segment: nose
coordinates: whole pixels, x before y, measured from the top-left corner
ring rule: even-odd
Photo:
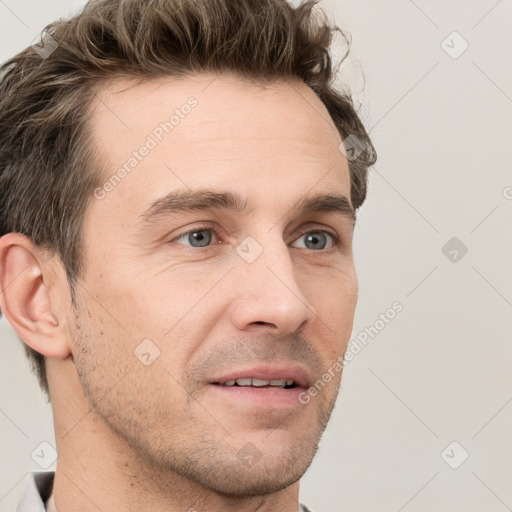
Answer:
[[[294,266],[288,247],[282,240],[274,244],[263,247],[263,252],[256,260],[249,263],[242,258],[238,259],[232,278],[236,279],[235,290],[235,297],[231,305],[231,322],[238,330],[248,332],[269,332],[276,336],[283,336],[300,331],[316,314],[301,289],[297,280],[297,270]]]

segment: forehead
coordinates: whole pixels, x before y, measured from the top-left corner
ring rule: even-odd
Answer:
[[[99,89],[92,106],[91,118],[93,141],[101,158],[104,183],[113,177],[113,186],[108,188],[108,203],[115,208],[128,204],[140,210],[152,200],[174,189],[201,187],[235,188],[250,196],[263,187],[270,200],[275,189],[291,196],[300,188],[320,187],[318,191],[334,191],[350,194],[349,172],[346,160],[339,150],[340,137],[325,107],[312,90],[300,81],[271,82],[265,85],[254,84],[234,76],[203,74],[179,79],[166,77],[137,83],[133,80],[114,80]]]

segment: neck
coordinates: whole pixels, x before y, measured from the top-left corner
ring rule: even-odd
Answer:
[[[299,511],[298,492],[298,483],[271,495],[246,497],[235,497],[223,496],[203,488],[171,472],[158,476],[153,472],[154,478],[149,478],[149,474],[139,466],[140,472],[132,464],[125,462],[123,472],[116,472],[102,459],[101,463],[81,457],[72,464],[59,460],[56,471],[52,495],[47,502],[47,512],[71,512],[78,510],[85,512],[96,512],[100,510],[116,510],[116,512],[146,512],[150,503],[152,512],[196,512],[206,510],[213,512],[293,512]]]

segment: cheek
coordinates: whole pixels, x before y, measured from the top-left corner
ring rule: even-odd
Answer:
[[[119,278],[114,283],[111,279],[102,290],[103,300],[111,310],[113,315],[131,334],[133,338],[141,339],[148,338],[163,341],[179,333],[184,325],[189,325],[191,317],[197,317],[197,311],[201,312],[201,323],[206,324],[213,318],[218,318],[217,312],[220,301],[210,298],[217,295],[218,289],[214,286],[222,279],[222,273],[200,271],[188,268],[176,267],[150,271],[131,280]],[[189,332],[187,337],[193,337],[193,332]]]
[[[118,322],[93,301],[80,310],[79,319],[73,334],[75,346],[74,358],[76,370],[82,387],[86,396],[103,417],[114,415],[122,416],[128,419],[136,413],[139,415],[152,410],[158,410],[158,401],[164,399],[177,408],[183,408],[183,391],[178,381],[182,378],[179,370],[180,349],[169,343],[162,342],[154,343],[148,338],[142,340],[133,336],[120,326]],[[168,361],[174,362],[176,358],[179,364],[171,365]]]
[[[159,439],[172,432],[175,439],[179,439],[183,423],[190,414],[186,396],[180,383],[174,375],[176,371],[167,368],[163,353],[148,366],[134,356],[132,347],[126,350],[118,343],[118,350],[103,349],[99,350],[96,345],[120,340],[105,337],[87,341],[95,345],[93,349],[80,352],[75,360],[77,371],[80,376],[80,383],[91,408],[113,430],[133,447],[138,447],[141,452],[149,453],[152,449],[158,451]],[[144,444],[149,439],[151,440],[152,448]],[[161,450],[168,450],[168,446],[163,446]]]
[[[107,311],[103,305],[96,300],[91,300],[87,302],[81,301],[79,304],[78,317],[75,323],[75,328],[73,333],[75,348],[74,358],[77,371],[81,379],[86,379],[89,386],[95,385],[99,390],[108,387],[109,383],[121,379],[131,368],[133,363],[130,357],[132,340],[128,333],[118,322],[112,314]]]
[[[354,271],[347,269],[342,272],[329,272],[318,286],[311,289],[308,296],[311,304],[316,314],[316,322],[315,331],[319,337],[325,340],[325,346],[328,350],[330,358],[335,358],[344,351],[351,335],[358,293],[358,285],[356,275]]]
[[[133,351],[155,352],[172,372],[178,374],[189,353],[194,351],[218,320],[222,304],[219,295],[219,287],[211,288],[223,278],[214,272],[206,273],[178,267],[170,269],[167,265],[166,269],[150,267],[144,273],[122,276],[123,270],[119,268],[116,274],[100,275],[89,275],[83,289],[79,289],[80,317],[84,324],[81,335],[97,341],[101,344],[87,349],[94,352],[94,357],[103,368],[116,367],[128,368],[137,362]]]
[[[331,318],[335,322],[346,322],[347,318],[352,318],[356,307],[358,292],[358,284],[356,275],[353,268],[346,268],[342,270],[328,269],[320,275],[309,275],[304,282],[306,289],[306,294],[318,314],[322,311]]]

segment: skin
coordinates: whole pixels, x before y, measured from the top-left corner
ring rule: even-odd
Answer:
[[[174,80],[167,78],[138,83],[118,80],[102,86],[90,111],[94,142],[107,180],[147,138],[154,128],[192,95],[199,103],[129,174],[100,200],[92,198],[84,220],[85,266],[76,288],[77,307],[74,311],[62,264],[57,256],[45,257],[24,235],[12,233],[0,238],[1,306],[9,322],[29,346],[46,356],[58,455],[53,495],[58,512],[110,510],[123,511],[170,511],[297,511],[299,480],[312,460],[338,394],[341,371],[306,405],[256,407],[242,400],[222,398],[206,381],[217,372],[255,363],[279,362],[300,364],[312,385],[347,348],[357,299],[357,282],[352,253],[353,220],[333,211],[297,215],[291,208],[306,193],[335,193],[350,198],[349,166],[339,147],[341,140],[323,104],[304,83],[287,81],[259,87],[229,75],[215,76],[205,74]],[[202,188],[246,194],[252,213],[246,216],[223,208],[170,214],[145,225],[137,219],[155,200],[173,191]],[[208,222],[218,231],[209,247],[191,247],[190,238],[181,235]],[[249,264],[234,249],[250,235],[264,251]],[[145,338],[159,348],[160,355],[147,367],[133,353]],[[326,238],[326,249],[307,248],[305,232],[332,231],[340,240]],[[244,446],[255,447],[260,458],[247,468],[237,455]]]

